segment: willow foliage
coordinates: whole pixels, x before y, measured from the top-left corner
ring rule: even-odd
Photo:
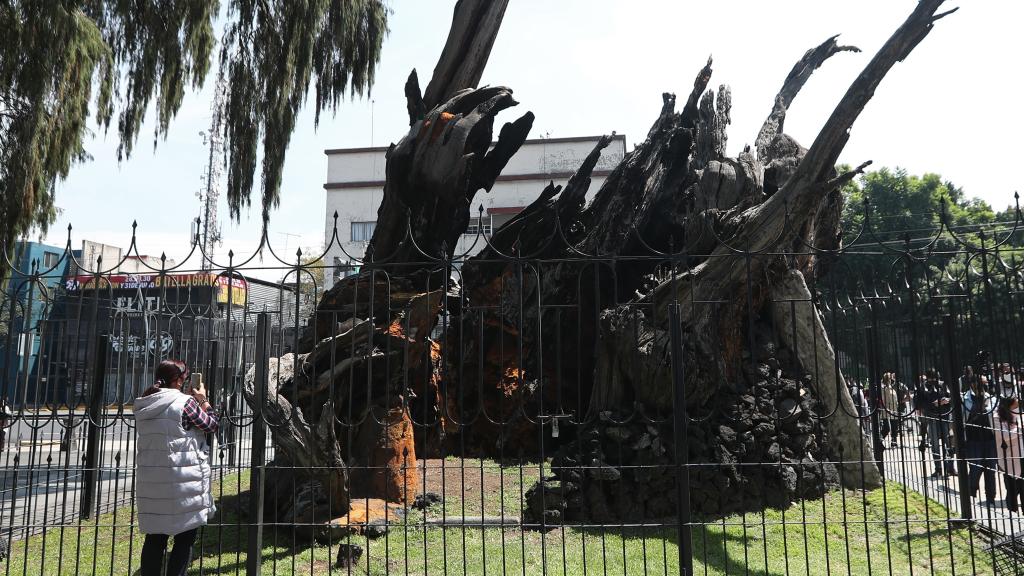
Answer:
[[[265,223],[271,209],[278,204],[283,163],[296,120],[312,85],[317,122],[322,110],[334,110],[346,95],[361,94],[371,86],[387,26],[388,10],[383,0],[228,0],[224,11],[216,0],[0,0],[0,247],[7,248],[13,239],[34,227],[45,229],[55,217],[54,188],[75,163],[89,159],[83,144],[91,118],[105,131],[116,121],[119,160],[130,157],[149,109],[155,116],[154,145],[166,134],[187,90],[200,90],[212,67],[227,78],[224,132],[228,171],[227,194],[231,215],[237,219],[242,208],[249,205],[262,143],[262,214]],[[218,45],[215,29],[224,33]]]

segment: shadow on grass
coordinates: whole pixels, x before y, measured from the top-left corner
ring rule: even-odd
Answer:
[[[725,532],[709,530],[707,526],[696,525],[691,527],[691,552],[693,564],[697,567],[700,563],[709,571],[726,574],[743,574],[747,576],[784,576],[783,572],[767,571],[760,567],[751,566],[749,559],[730,553],[734,550],[744,550],[748,548],[749,542],[741,536]],[[606,536],[616,536],[625,541],[636,540],[662,540],[678,548],[679,538],[679,529],[673,525],[675,519],[667,519],[661,522],[665,525],[654,528],[628,527],[587,527],[577,529],[590,537],[599,538]],[[698,568],[695,573],[703,573]]]
[[[202,529],[193,550],[193,558],[188,575],[233,575],[245,573],[250,524],[249,519],[249,491],[244,491],[238,494],[224,495],[217,502],[218,511],[209,524]],[[262,562],[265,567],[279,562],[293,564],[295,558],[317,545],[311,535],[304,538],[297,537],[293,528],[264,526],[262,537]]]
[[[747,549],[749,544],[744,537],[726,532],[711,531],[701,526],[700,535],[695,531],[692,537],[694,544],[694,557],[702,560],[707,568],[713,568],[724,574],[741,574],[759,576],[783,576],[782,572],[774,571],[770,572],[762,568],[754,568],[750,566],[749,559],[733,557],[728,550],[738,548]],[[698,553],[698,544],[701,549]]]

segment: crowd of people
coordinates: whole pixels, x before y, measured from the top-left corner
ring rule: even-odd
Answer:
[[[1024,511],[1024,482],[1021,459],[1024,449],[1019,395],[1024,384],[1024,368],[1015,370],[1007,363],[993,365],[985,361],[966,366],[952,388],[934,369],[928,370],[913,384],[903,383],[894,372],[883,373],[878,386],[855,381],[850,384],[850,394],[867,437],[877,435],[884,448],[915,446],[929,454],[932,466],[928,478],[934,480],[956,475],[956,460],[961,457],[968,465],[967,490],[976,499],[983,493],[986,506],[997,506],[997,474],[1001,475],[1005,491],[1005,507],[1012,512]],[[953,412],[955,404],[953,394],[959,394],[963,426],[957,426]]]

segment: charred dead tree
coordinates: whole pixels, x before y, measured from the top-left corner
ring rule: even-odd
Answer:
[[[456,4],[451,31],[426,92],[421,94],[415,69],[406,84],[410,131],[387,151],[387,181],[375,231],[364,258],[366,273],[344,279],[323,295],[295,354],[272,362],[270,389],[263,406],[253,406],[254,411],[267,420],[278,454],[268,470],[268,492],[282,494],[271,513],[280,522],[316,525],[348,516],[352,498],[372,497],[391,502],[411,501],[418,489],[411,403],[439,385],[440,347],[428,338],[448,297],[446,270],[437,261],[452,257],[452,250],[469,222],[469,206],[478,190],[490,188],[510,157],[517,151],[532,127],[532,113],[502,127],[497,142],[492,148],[493,121],[498,113],[517,104],[508,87],[477,87],[506,8],[508,0],[461,0]],[[244,390],[248,403],[255,404],[254,371],[249,372]]]
[[[712,461],[698,487],[725,479],[715,494],[732,493],[740,505],[725,505],[711,493],[705,512],[722,513],[743,507],[778,503],[759,490],[767,483],[788,502],[840,481],[854,487],[876,487],[881,482],[870,447],[866,445],[807,284],[821,264],[816,257],[839,247],[840,186],[869,165],[838,175],[834,168],[853,124],[891,67],[906,57],[944,14],[936,13],[942,1],[922,1],[854,81],[810,147],[805,149],[783,132],[786,111],[812,72],[833,55],[856,48],[840,46],[833,37],[804,55],[786,79],[755,143],[734,159],[724,153],[732,99],[726,86],[710,92],[711,63],[700,71],[680,112],[673,95],[665,94],[663,110],[646,139],[610,175],[589,206],[583,207],[578,186],[586,181],[594,162],[586,162],[563,192],[550,188],[515,220],[494,234],[490,247],[463,269],[469,308],[482,311],[464,318],[462,361],[481,365],[462,371],[465,391],[480,390],[476,403],[503,417],[496,426],[484,418],[471,435],[481,451],[537,453],[538,434],[518,434],[559,417],[568,405],[583,428],[580,438],[556,457],[556,486],[538,486],[531,503],[535,516],[556,520],[575,511],[599,522],[628,513],[657,517],[675,509],[664,502],[636,502],[639,494],[661,501],[670,491],[646,478],[647,486],[621,482],[620,466],[672,462],[665,435],[643,427],[673,411],[669,310],[676,304],[680,317],[689,412],[707,424],[722,423],[720,430],[694,430],[695,438],[709,440],[695,459]],[[744,478],[744,470],[762,470],[779,463],[774,478]],[[523,265],[535,256],[556,264],[541,272]],[[552,303],[567,304],[578,312],[570,318]],[[772,343],[758,343],[757,333],[774,333]],[[813,255],[792,259],[772,254],[803,252]],[[514,318],[497,311],[487,318],[483,310],[514,310]],[[614,424],[629,421],[640,424],[632,430]],[[843,460],[840,470],[821,462]],[[574,255],[588,255],[588,262],[573,262]]]
[[[549,185],[530,206],[494,233],[484,251],[453,273],[453,250],[470,221],[473,198],[489,188],[532,129],[532,113],[504,125],[492,146],[495,115],[516,104],[508,87],[476,88],[507,1],[460,0],[448,41],[425,93],[421,94],[415,70],[406,85],[410,131],[388,150],[384,197],[360,275],[342,279],[323,297],[295,356],[279,359],[266,405],[253,407],[268,419],[280,462],[277,485],[299,482],[308,487],[309,503],[281,506],[276,521],[330,519],[347,513],[350,498],[368,496],[404,502],[416,492],[415,458],[442,446],[485,455],[541,456],[539,436],[563,418],[575,420],[581,432],[554,457],[558,478],[531,491],[533,512],[552,521],[581,513],[593,518],[621,516],[631,509],[671,510],[660,485],[673,479],[625,479],[616,467],[640,459],[672,461],[671,435],[648,423],[623,425],[623,406],[663,421],[673,411],[669,310],[678,305],[689,413],[697,415],[717,404],[724,419],[692,430],[690,455],[730,466],[718,491],[758,484],[735,465],[743,461],[777,461],[783,500],[808,496],[835,482],[871,487],[880,482],[808,286],[826,261],[819,258],[839,247],[840,186],[866,167],[838,175],[834,166],[855,121],[890,68],[906,57],[931,29],[943,0],[923,0],[857,77],[812,144],[805,149],[782,131],[788,109],[815,69],[838,52],[857,50],[830,39],[805,53],[786,79],[754,144],[732,159],[725,154],[732,96],[726,86],[710,91],[711,61],[700,71],[680,111],[670,93],[644,142],[628,153],[587,206],[590,175],[609,139],[602,139],[564,188]],[[814,473],[792,465],[839,457],[851,464]],[[655,504],[624,495],[646,487]],[[446,329],[438,342],[430,337],[442,320]],[[735,506],[776,503],[765,496]],[[696,490],[722,480],[698,477]],[[812,255],[788,259],[774,254],[795,251]]]

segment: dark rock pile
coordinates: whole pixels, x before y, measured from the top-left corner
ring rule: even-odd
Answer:
[[[841,482],[820,420],[825,414],[809,385],[810,379],[780,369],[780,362],[789,360],[784,350],[777,354],[772,344],[759,346],[759,362],[749,363],[740,389],[723,390],[702,412],[691,408],[687,426],[691,509],[694,514],[709,518],[738,512],[785,507],[797,499],[816,498]],[[678,511],[672,414],[661,418],[649,417],[642,406],[634,406],[627,412],[602,412],[596,422],[582,428],[576,440],[562,445],[552,459],[552,473],[527,491],[527,520],[533,524],[636,522],[675,516]]]

